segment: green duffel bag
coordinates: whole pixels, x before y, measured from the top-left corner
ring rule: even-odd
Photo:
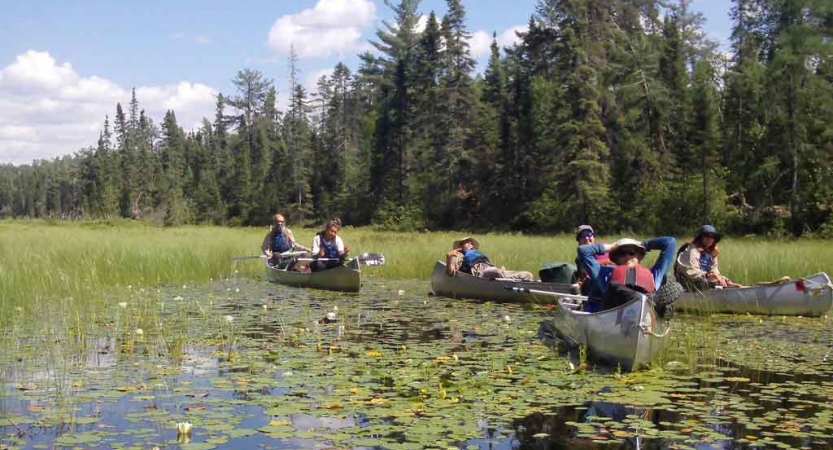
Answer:
[[[573,276],[576,270],[576,266],[574,264],[563,262],[548,262],[543,265],[539,272],[539,277],[542,282],[551,283],[569,284],[573,282]]]

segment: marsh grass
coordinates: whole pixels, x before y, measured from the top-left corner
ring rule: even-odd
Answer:
[[[162,228],[130,221],[65,223],[51,223],[36,221],[9,221],[0,223],[0,325],[5,327],[22,320],[50,321],[50,317],[60,317],[62,323],[82,334],[103,306],[119,302],[126,287],[153,289],[159,286],[187,283],[203,283],[213,279],[229,277],[256,277],[262,273],[262,259],[232,261],[235,256],[259,255],[259,246],[268,228],[228,228],[205,226]],[[795,277],[833,269],[833,253],[827,240],[770,241],[754,238],[724,239],[720,261],[723,274],[745,284],[776,279],[785,275]],[[365,252],[379,252],[386,256],[387,266],[364,268],[366,276],[388,279],[420,279],[428,282],[435,261],[444,259],[453,241],[466,235],[462,232],[381,232],[370,229],[346,227],[340,234],[356,255]],[[576,243],[571,235],[535,236],[516,234],[476,234],[482,249],[495,264],[515,270],[526,270],[536,273],[545,261],[574,261]],[[294,229],[298,241],[309,246],[317,229]],[[599,236],[599,242],[612,242],[622,236]],[[655,256],[652,252],[645,262],[651,264]],[[157,310],[150,303],[145,310]]]

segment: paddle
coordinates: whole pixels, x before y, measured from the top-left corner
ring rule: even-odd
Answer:
[[[385,265],[385,258],[383,254],[375,253],[364,253],[354,258],[358,260],[359,263],[369,266],[380,266]],[[316,261],[337,261],[341,259],[337,258],[322,258],[298,258],[297,261],[309,262]]]
[[[265,255],[259,255],[255,256],[244,256],[236,257],[232,258],[232,261],[237,261],[250,260],[254,259],[269,258]],[[287,252],[278,254],[278,256],[295,256],[307,254],[308,252],[300,251],[298,252]]]
[[[579,300],[584,301],[588,300],[588,297],[579,295],[570,294],[539,290],[527,288],[510,286],[503,286],[506,290],[536,295],[543,295],[561,298],[567,298],[575,300]]]

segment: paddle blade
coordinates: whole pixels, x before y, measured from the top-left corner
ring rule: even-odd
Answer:
[[[385,258],[383,254],[377,253],[364,253],[356,257],[356,258],[360,263],[369,266],[380,266],[385,265]]]

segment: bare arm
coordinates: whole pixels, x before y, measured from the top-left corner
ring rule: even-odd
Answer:
[[[267,233],[262,243],[261,247],[263,254],[271,258],[272,255],[271,248],[273,231],[270,226],[270,230]]]
[[[446,256],[446,275],[454,276],[458,268],[457,261],[458,257],[463,253],[459,249],[455,249],[448,252]]]

